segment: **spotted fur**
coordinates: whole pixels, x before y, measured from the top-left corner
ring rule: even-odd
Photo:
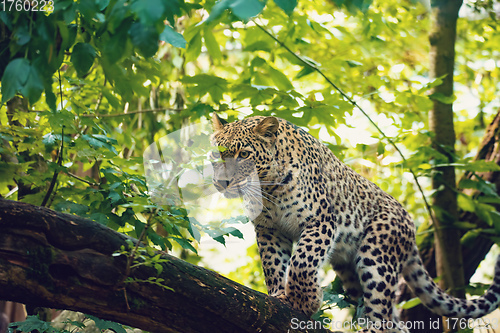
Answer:
[[[212,143],[224,148],[214,162],[214,185],[227,197],[243,196],[249,210],[256,214],[253,219],[269,295],[281,298],[308,315],[314,314],[322,303],[322,292],[318,279],[318,270],[326,262],[331,263],[349,295],[355,299],[363,297],[366,317],[370,322],[398,321],[394,305],[398,280],[401,274],[426,307],[442,316],[480,318],[498,307],[500,300],[500,263],[496,263],[494,283],[484,296],[474,300],[457,299],[446,294],[434,283],[422,264],[415,242],[415,229],[412,219],[398,201],[342,163],[325,145],[300,128],[280,118],[257,116],[227,124],[214,114]],[[263,205],[261,211],[257,209],[259,200]],[[292,254],[292,245],[295,241],[297,246]],[[377,332],[373,327],[365,332]],[[255,191],[256,183],[260,192]]]

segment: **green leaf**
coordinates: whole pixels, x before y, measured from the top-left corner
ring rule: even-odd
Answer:
[[[244,47],[244,51],[252,52],[261,50],[263,51],[270,52],[273,48],[274,45],[267,40],[259,40],[257,41],[247,45]]]
[[[196,60],[200,54],[201,53],[202,41],[201,33],[198,31],[188,42],[187,46],[186,55],[186,62],[188,62]]]
[[[105,87],[101,90],[103,94],[103,96],[107,99],[109,103],[113,108],[118,109],[120,108],[120,103],[119,99],[112,94],[110,90]]]
[[[274,0],[274,1],[286,14],[290,16],[297,5],[297,0]]]
[[[85,216],[88,211],[89,211],[89,207],[85,205],[83,205],[68,201],[61,201],[54,205],[54,209],[57,211],[63,212],[67,212],[78,215],[83,216]]]
[[[461,239],[461,244],[465,246],[472,244],[472,243],[480,234],[481,229],[474,229],[476,230],[471,230],[466,233]]]
[[[286,76],[280,71],[270,66],[268,68],[268,72],[271,78],[277,87],[281,90],[291,90],[294,88],[292,84]]]
[[[462,163],[457,163],[441,164],[434,166],[436,167],[440,167],[453,166],[456,168],[474,172],[481,172],[500,171],[500,167],[496,162],[492,161],[479,160],[477,161],[469,162],[464,164]]]
[[[115,63],[108,63],[107,61],[103,61],[103,65],[102,67],[104,71],[106,77],[111,83],[115,85],[116,90],[118,94],[122,95],[122,99],[126,100],[130,99],[134,93],[134,91],[129,82],[130,81],[127,77],[123,68],[119,66]]]
[[[379,142],[377,146],[377,154],[379,155],[383,155],[385,152],[385,146],[384,142],[380,141]]]
[[[112,145],[112,144],[116,144],[116,140],[107,137],[103,135],[99,135],[97,134],[89,135],[85,134],[81,136],[81,137],[88,142],[91,147],[96,148],[105,148],[110,151],[114,153],[116,155],[118,154],[116,150]]]
[[[83,16],[86,21],[91,22],[94,18],[96,14],[99,10],[95,1],[81,1],[77,3],[78,9]]]
[[[174,237],[173,239],[184,249],[190,250],[195,253],[197,254],[197,250],[192,246],[189,240],[182,238]]]
[[[186,48],[186,41],[183,36],[168,25],[165,25],[165,27],[162,33],[160,34],[159,39],[168,43],[176,47],[182,48]]]
[[[20,45],[21,46],[26,44],[30,41],[31,37],[30,33],[28,29],[25,25],[21,25],[14,31],[13,36],[13,40],[15,40],[16,44]]]
[[[266,1],[252,0],[221,0],[213,6],[208,19],[205,21],[208,23],[214,20],[220,16],[226,9],[231,9],[234,15],[235,15],[242,20],[246,20],[250,18],[259,14],[264,8],[266,4]]]
[[[482,203],[477,203],[476,206],[475,212],[478,217],[485,222],[490,226],[493,226],[493,222],[492,212],[496,210],[495,209],[494,207],[488,204]]]
[[[16,92],[20,91],[23,86],[27,80],[29,74],[30,66],[29,61],[23,58],[19,58],[12,61],[8,64],[3,75],[2,80],[2,85],[1,89],[2,95],[2,103],[4,103],[10,99],[15,96]]]
[[[52,89],[52,78],[50,77],[46,77],[44,81],[45,97],[46,102],[49,107],[51,111],[55,112],[57,108],[56,103],[56,97]]]
[[[47,146],[54,146],[57,142],[57,141],[61,139],[61,135],[56,134],[52,133],[48,133],[43,136],[42,143]]]
[[[455,95],[447,96],[441,93],[434,93],[429,95],[429,98],[440,102],[444,104],[451,104],[456,100],[456,96]]]
[[[497,197],[498,198],[499,197],[496,191],[496,187],[495,184],[489,182],[484,180],[485,179],[480,178],[476,180],[465,178],[459,181],[458,187],[462,189],[469,188],[478,190],[485,194],[489,196]]]
[[[73,47],[73,51],[71,56],[71,60],[76,70],[79,77],[82,77],[86,75],[90,69],[93,63],[96,56],[96,52],[94,48],[90,44],[86,43],[78,43]]]
[[[314,72],[314,70],[313,68],[309,66],[304,66],[301,71],[296,75],[295,79],[299,79],[308,75]]]
[[[495,210],[494,210],[490,212],[491,220],[492,218],[493,226],[494,228],[497,233],[500,233],[500,213]]]
[[[225,79],[205,74],[202,74],[190,77],[186,77],[182,79],[183,82],[189,84],[196,84],[196,87],[190,87],[189,90],[191,94],[197,94],[201,97],[208,93],[209,93],[212,98],[214,102],[218,103],[222,99],[224,91],[226,93],[228,83]]]
[[[223,236],[224,235],[219,235],[221,236],[213,237],[212,237],[214,240],[225,246],[225,240]]]
[[[418,298],[416,297],[404,302],[401,307],[403,309],[409,309],[414,307],[420,304],[421,304],[421,300]]]
[[[229,6],[236,0],[220,0],[213,6],[210,12],[210,14],[208,18],[204,23],[208,23],[216,19],[221,16],[224,11],[229,8]]]
[[[35,67],[31,66],[28,75],[28,79],[25,84],[21,89],[21,94],[29,100],[30,104],[32,104],[39,100],[41,95],[44,88],[43,83],[38,74],[38,72]]]
[[[266,2],[258,0],[236,0],[230,4],[230,8],[235,15],[242,20],[246,20],[252,17],[257,15],[264,9]]]
[[[235,230],[230,231],[229,234],[231,234],[231,235],[241,239],[244,239],[244,237],[240,230],[239,230],[235,228],[233,229]]]
[[[337,6],[341,6],[344,5],[350,12],[354,14],[358,11],[360,11],[364,12],[368,10],[373,0],[333,0],[333,1]]]
[[[36,331],[44,333],[45,332],[57,332],[57,330],[50,325],[50,323],[41,320],[36,316],[28,316],[24,321],[11,323],[9,326],[11,328],[16,328],[16,330],[23,332],[29,332]]]
[[[116,204],[122,200],[122,199],[121,195],[117,192],[113,191],[111,191],[108,196],[107,198],[109,199],[111,204],[114,206],[116,206]]]
[[[189,217],[190,224],[189,225],[188,230],[192,237],[199,243],[201,239],[201,235],[197,225],[201,225],[200,224],[195,218],[191,217]]]
[[[128,32],[131,38],[132,43],[138,50],[138,52],[142,54],[145,58],[151,57],[155,54],[158,49],[158,45],[159,35],[154,27],[154,26],[144,24],[140,22],[133,23]]]
[[[111,0],[96,0],[96,3],[100,11],[104,10],[109,5],[110,1]]]
[[[468,196],[464,194],[460,193],[458,193],[457,200],[458,205],[462,210],[470,212],[474,212],[476,207],[476,206],[473,200]]]
[[[155,22],[160,20],[164,15],[165,7],[162,0],[141,0],[139,1],[135,1],[130,7],[132,12],[136,14],[140,22],[147,25],[151,25]]]
[[[94,321],[98,329],[102,332],[108,330],[112,330],[117,333],[127,333],[125,329],[124,329],[122,325],[114,322],[103,320],[91,315],[87,315],[85,316]]]
[[[101,48],[102,50],[102,54],[105,59],[104,60],[110,63],[115,63],[119,61],[122,57],[126,56],[127,44],[130,45],[129,37],[128,39],[127,32],[130,28],[129,22],[125,22],[119,26],[114,34],[104,34],[102,39],[103,39],[104,44]],[[103,65],[104,69],[107,67]]]
[[[116,33],[118,27],[122,24],[124,19],[131,14],[129,10],[129,6],[127,6],[128,2],[127,0],[117,0],[111,8],[108,7],[107,27],[110,33]]]
[[[465,230],[473,229],[477,227],[477,225],[469,222],[456,222],[452,225],[455,227],[460,229]]]
[[[175,26],[175,19],[174,15],[180,15],[181,13],[180,7],[179,0],[163,0],[166,8],[166,17],[171,26]]]
[[[225,219],[221,220],[221,223],[236,224],[245,224],[249,222],[249,218],[248,217],[243,215],[241,215],[234,217],[234,216],[227,219]]]
[[[206,47],[209,54],[214,60],[219,60],[222,58],[222,54],[219,45],[216,40],[211,30],[205,28],[204,33],[204,38]]]
[[[27,59],[19,58],[10,62],[5,69],[1,82],[2,82],[1,93],[2,91],[2,98],[1,103],[4,103],[12,98],[18,92],[28,99],[31,104],[35,103],[39,99],[44,88],[43,83],[39,76],[37,69],[31,65]]]
[[[354,68],[355,67],[363,66],[363,64],[357,61],[351,60],[347,60],[346,62],[349,66],[350,67]]]

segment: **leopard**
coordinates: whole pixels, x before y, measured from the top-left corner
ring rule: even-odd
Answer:
[[[211,143],[216,148],[209,154],[213,167],[213,184],[218,191],[228,198],[242,197],[248,211],[253,214],[252,221],[269,296],[277,297],[310,317],[319,310],[323,299],[318,270],[329,262],[340,279],[347,295],[354,300],[363,300],[365,322],[380,324],[363,328],[358,332],[407,332],[407,328],[397,326],[399,317],[395,306],[398,282],[402,277],[425,306],[438,315],[456,318],[479,318],[498,308],[500,301],[500,255],[496,262],[493,283],[483,296],[473,300],[460,299],[449,295],[440,288],[425,269],[417,248],[414,222],[408,213],[396,199],[340,161],[329,147],[302,128],[286,120],[272,116],[254,116],[232,122],[228,122],[213,112]]]

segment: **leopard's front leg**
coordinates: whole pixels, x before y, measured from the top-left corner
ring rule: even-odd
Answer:
[[[269,296],[279,296],[285,293],[286,270],[290,260],[292,245],[292,241],[287,238],[274,228],[271,228],[255,225],[256,237],[263,268],[267,288]]]
[[[284,295],[280,297],[284,299],[295,308],[310,316],[319,310],[322,302],[323,294],[319,281],[318,272],[327,258],[329,252],[332,246],[332,239],[333,233],[332,226],[325,224],[321,225],[317,222],[309,221],[311,222],[302,232],[293,255],[290,261],[287,277],[287,282]]]

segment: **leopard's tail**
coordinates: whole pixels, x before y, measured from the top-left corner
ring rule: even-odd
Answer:
[[[417,255],[408,261],[406,266],[403,270],[404,277],[410,287],[425,306],[438,315],[459,318],[480,318],[498,308],[500,301],[500,255],[497,259],[495,267],[494,279],[493,283],[486,293],[477,299],[469,300],[456,298],[445,293],[433,280],[425,269],[420,257]],[[418,249],[413,252],[418,254]]]

